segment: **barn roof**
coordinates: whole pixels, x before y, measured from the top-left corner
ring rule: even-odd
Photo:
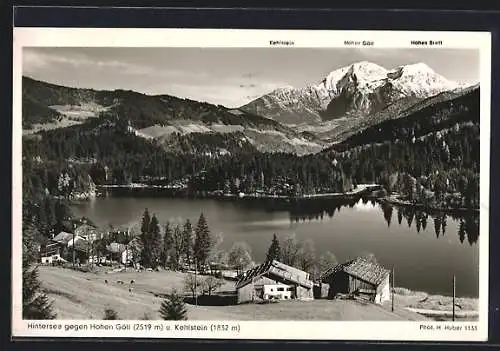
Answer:
[[[390,271],[381,266],[362,257],[359,257],[355,259],[335,266],[324,272],[321,276],[322,281],[326,278],[335,274],[341,271],[345,272],[347,274],[374,285],[379,285],[386,277]]]
[[[268,261],[249,270],[245,272],[237,282],[236,285],[236,290],[250,283],[253,279],[261,276],[265,274],[271,274],[280,278],[287,281],[301,285],[306,287],[311,288],[313,284],[311,280],[309,280],[309,274],[296,268],[282,263],[275,260],[271,261]]]

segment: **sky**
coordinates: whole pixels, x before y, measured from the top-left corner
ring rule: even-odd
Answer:
[[[125,89],[148,94],[166,94],[233,107],[239,107],[277,88],[284,86],[302,87],[318,83],[331,71],[358,61],[369,61],[390,69],[401,65],[423,62],[447,79],[471,84],[479,82],[479,50],[439,49],[412,49],[296,48],[149,48],[76,47],[72,48],[32,47],[23,49],[23,74],[32,78],[60,85],[101,90]]]

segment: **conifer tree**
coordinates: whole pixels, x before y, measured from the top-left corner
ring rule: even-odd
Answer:
[[[160,262],[160,258],[162,247],[161,236],[159,224],[156,215],[153,215],[151,219],[150,226],[150,248],[149,246],[151,261],[151,265],[156,268]]]
[[[281,250],[278,238],[277,238],[276,234],[273,234],[273,237],[272,242],[268,250],[266,259],[267,261],[278,260],[279,262],[281,254]]]
[[[150,230],[151,220],[149,212],[147,208],[146,208],[142,218],[141,229],[141,240],[143,248],[141,257],[142,265],[146,267],[151,267],[152,262],[151,243],[151,235]]]
[[[182,296],[177,293],[176,291],[172,291],[168,298],[164,299],[161,305],[159,310],[161,317],[165,320],[187,320],[187,310],[185,306]]]
[[[182,240],[183,242],[183,234],[179,224],[174,228],[173,235],[173,245],[172,256],[170,259],[170,266],[174,269],[178,269],[179,267],[179,262],[181,258],[182,254],[183,245]]]
[[[207,223],[203,213],[201,213],[195,230],[195,238],[194,253],[198,263],[199,267],[200,267],[206,264],[209,257],[212,244],[210,236],[210,231]]]
[[[189,219],[187,219],[184,225],[182,233],[182,252],[189,265],[191,262],[192,257],[193,259],[193,232],[192,225]]]
[[[53,303],[42,290],[40,282],[38,278],[38,271],[35,265],[36,259],[36,251],[35,238],[37,234],[36,228],[32,225],[27,225],[23,231],[23,246],[22,269],[22,284],[23,310],[22,308],[23,319],[37,319],[41,320],[50,319],[54,319],[56,315],[53,310]]]
[[[165,231],[163,241],[163,246],[162,250],[161,261],[164,267],[165,267],[169,266],[170,260],[171,257],[173,253],[172,252],[174,248],[173,232],[171,226],[169,222],[167,222],[165,226]]]

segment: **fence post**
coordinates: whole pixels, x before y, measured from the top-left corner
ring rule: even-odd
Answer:
[[[395,288],[394,283],[395,279],[394,270],[394,265],[392,268],[392,287],[391,291],[392,299],[391,297],[392,302],[392,306],[391,309],[393,313],[394,311],[394,296]]]
[[[195,258],[195,305],[197,308],[198,304],[198,299],[197,282],[197,258]]]
[[[456,283],[456,278],[454,274],[453,276],[453,302],[452,300],[453,306],[453,310],[452,308],[453,313],[452,316],[452,320],[455,321],[455,307]]]

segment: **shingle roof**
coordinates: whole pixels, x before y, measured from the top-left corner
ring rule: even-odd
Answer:
[[[67,244],[73,237],[73,233],[61,232],[51,240],[63,244]]]
[[[311,280],[308,280],[309,274],[294,267],[289,266],[280,262],[273,260],[264,263],[249,270],[243,274],[236,284],[236,290],[248,284],[255,278],[268,273],[272,274],[286,280],[306,287],[311,288],[313,284]]]
[[[340,271],[343,271],[349,275],[350,275],[374,285],[380,284],[386,277],[390,272],[390,271],[379,265],[375,263],[369,261],[361,257],[359,257],[354,260],[349,261],[335,266],[324,272],[321,276],[322,281],[326,278]]]

